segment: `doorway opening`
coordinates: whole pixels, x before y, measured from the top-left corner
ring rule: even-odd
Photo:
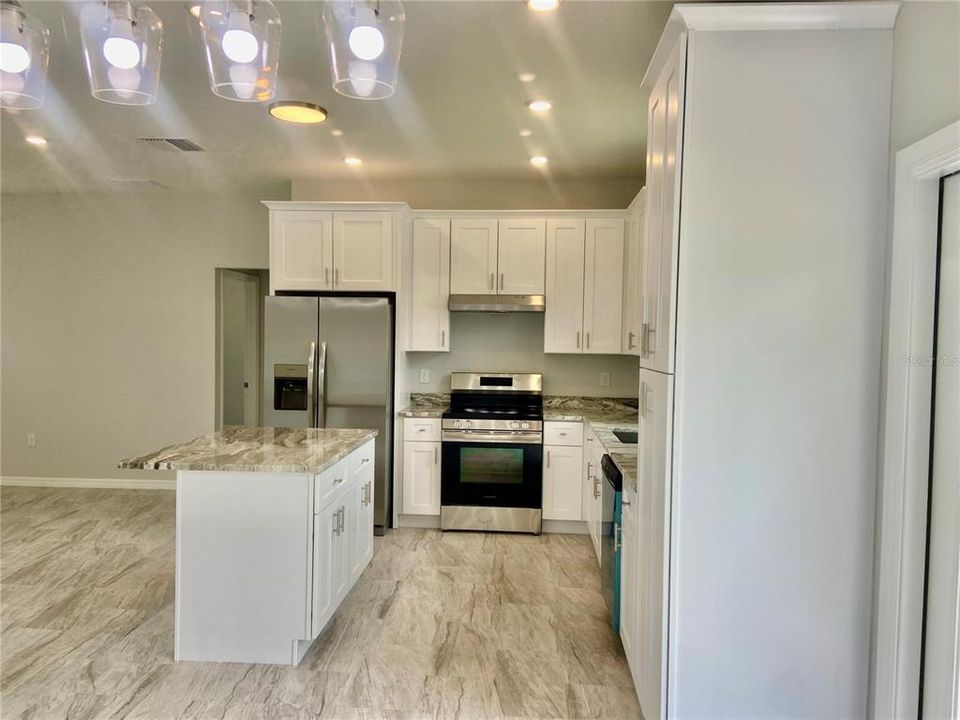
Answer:
[[[267,270],[251,269],[216,268],[216,369],[215,426],[218,430],[227,425],[256,426],[261,424],[260,406],[261,362],[263,337],[263,299],[270,289]]]

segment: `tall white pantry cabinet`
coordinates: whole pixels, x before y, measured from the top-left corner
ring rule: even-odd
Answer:
[[[857,717],[866,715],[867,703],[885,237],[892,31],[897,3],[813,3],[804,5],[676,5],[643,84],[649,95],[646,220],[641,262],[644,276],[640,334],[639,573],[632,665],[644,717]]]

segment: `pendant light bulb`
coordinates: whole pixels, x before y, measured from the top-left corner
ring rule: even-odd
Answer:
[[[357,97],[364,98],[369,97],[373,92],[376,86],[377,73],[375,64],[371,62],[361,61],[350,61],[348,70],[351,87]]]
[[[356,14],[356,22],[348,37],[348,43],[351,50],[356,57],[362,60],[371,61],[377,59],[384,51],[385,43],[383,34],[377,26],[377,16],[375,10],[370,7],[364,6],[357,9]]]
[[[26,49],[20,44],[9,42],[0,42],[0,70],[7,73],[20,73],[27,69],[30,65],[30,56]]]
[[[132,21],[121,17],[113,19],[111,23],[110,34],[103,43],[103,56],[111,66],[125,70],[136,68],[140,64],[141,58],[140,48],[132,38]]]
[[[129,99],[133,97],[140,85],[141,79],[141,73],[135,68],[128,68],[110,67],[107,72],[110,83],[112,87],[120,98],[125,99]]]
[[[239,11],[230,14],[228,29],[223,33],[222,46],[224,54],[234,63],[250,63],[256,58],[259,52],[259,42],[252,32],[249,13]]]
[[[251,100],[256,89],[256,84],[258,77],[258,72],[256,68],[248,64],[234,63],[229,70],[229,75],[235,94],[242,100]]]

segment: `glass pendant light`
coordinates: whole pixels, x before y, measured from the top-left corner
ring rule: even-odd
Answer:
[[[281,19],[271,0],[208,0],[203,2],[200,16],[203,32],[210,85],[213,93],[226,99],[248,102],[262,102],[272,100],[275,95],[281,36]]]
[[[100,101],[125,105],[147,105],[155,102],[158,94],[163,35],[163,23],[151,8],[135,0],[106,0],[83,5],[80,11],[80,28],[86,66],[92,95]]]
[[[398,0],[328,0],[324,7],[323,16],[326,38],[330,52],[334,91],[351,98],[372,100],[388,98],[394,94],[399,72],[399,61],[402,47],[405,17],[402,3]]]
[[[0,5],[0,108],[18,110],[39,108],[43,102],[49,57],[49,33],[45,26],[35,17],[24,12],[20,2],[13,0],[1,0]]]

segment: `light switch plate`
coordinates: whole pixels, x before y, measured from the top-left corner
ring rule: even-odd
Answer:
[[[26,434],[26,443],[28,447],[36,447],[36,434],[32,432]]]
[[[611,372],[600,372],[600,387],[610,387],[611,383]]]
[[[421,368],[419,372],[419,382],[422,384],[428,384],[430,381],[430,374],[429,369],[425,368]]]

